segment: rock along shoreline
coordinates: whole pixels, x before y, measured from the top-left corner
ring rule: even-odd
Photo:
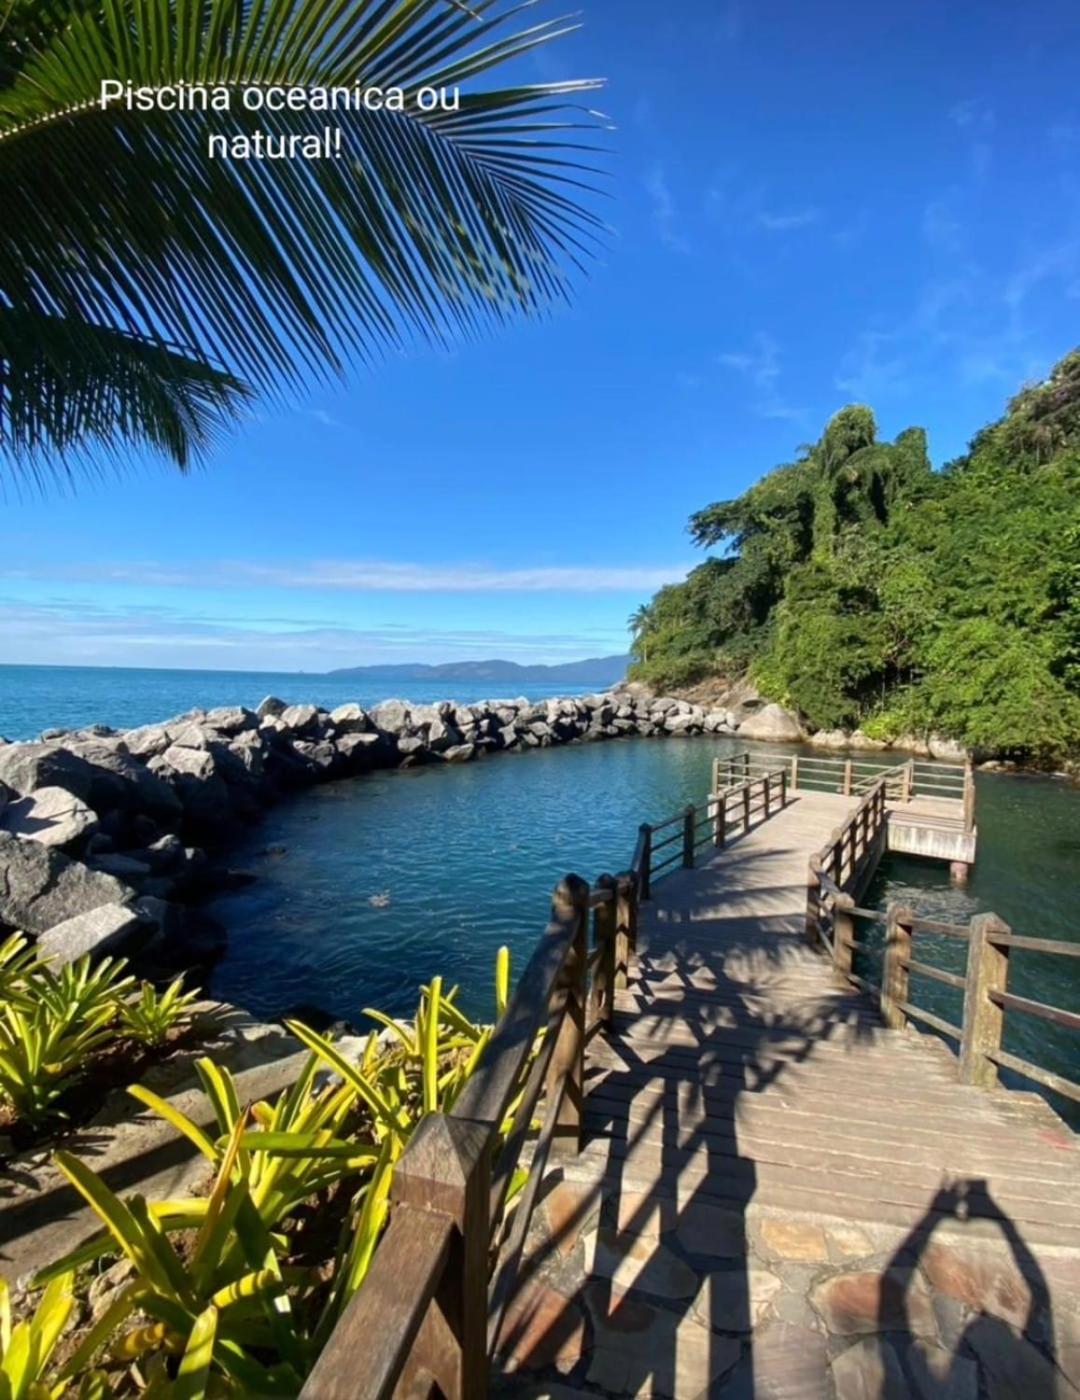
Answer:
[[[0,742],[0,927],[34,936],[41,953],[63,964],[86,952],[136,954],[150,967],[179,968],[210,962],[224,945],[225,931],[198,908],[201,901],[238,879],[209,858],[285,795],[322,782],[417,764],[472,762],[487,754],[618,738],[737,733],[747,738],[801,739],[794,717],[752,699],[734,709],[709,709],[687,701],[626,691],[535,701],[523,699],[417,705],[390,699],[370,709],[347,703],[331,711],[268,697],[253,711],[239,706],[199,711],[121,732],[99,725],[72,731],[48,730],[35,742]]]

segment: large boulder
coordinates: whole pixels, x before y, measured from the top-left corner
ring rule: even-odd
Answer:
[[[63,848],[74,846],[93,832],[97,825],[97,816],[89,806],[64,788],[54,787],[42,787],[25,797],[13,801],[0,811],[0,829],[23,839],[32,839],[48,846]]]
[[[410,709],[402,700],[388,700],[377,706],[371,711],[370,718],[378,731],[395,736],[405,733],[410,728]]]
[[[287,707],[278,717],[287,730],[295,734],[310,737],[318,737],[321,731],[321,713],[316,706],[309,704],[300,704]]]
[[[367,732],[370,728],[370,722],[367,713],[359,704],[349,703],[336,707],[330,714],[330,720],[338,734],[357,734]]]
[[[781,742],[796,742],[805,739],[805,732],[797,716],[780,705],[772,703],[751,714],[740,723],[738,730],[739,737],[754,740]]]
[[[930,757],[943,762],[961,763],[965,762],[967,755],[967,750],[962,744],[954,740],[938,735],[929,735],[928,746]]]
[[[84,759],[64,748],[46,743],[18,743],[0,746],[0,782],[24,796],[44,787],[60,787],[87,803],[90,799],[93,775],[89,764]]]
[[[90,768],[91,784],[87,802],[100,814],[115,810],[146,815],[164,827],[176,824],[180,815],[180,805],[171,788],[144,763],[129,754],[117,751],[99,741],[79,745],[78,755]]]
[[[148,927],[133,908],[120,904],[106,904],[61,922],[40,935],[37,942],[37,952],[43,958],[52,962],[54,966],[67,964],[88,953],[98,957],[121,951],[139,935],[148,933]]]
[[[19,838],[8,832],[0,831],[0,922],[39,936],[70,918],[108,904],[126,903],[135,895],[135,890],[113,876],[93,870],[55,848]]]
[[[807,742],[814,747],[831,750],[842,750],[848,748],[851,743],[851,737],[847,731],[842,729],[835,729],[831,730],[819,730],[809,736]]]

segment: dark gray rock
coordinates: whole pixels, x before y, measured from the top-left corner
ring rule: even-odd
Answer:
[[[206,722],[218,733],[229,738],[257,727],[259,716],[245,707],[218,707],[207,712]]]
[[[161,724],[144,726],[127,731],[123,738],[125,747],[128,753],[137,758],[150,759],[165,752],[172,742],[171,732],[168,726]]]
[[[286,729],[296,734],[312,736],[318,734],[321,729],[320,717],[321,713],[316,706],[309,704],[288,706],[280,715],[279,719]]]
[[[135,894],[134,889],[112,876],[95,870],[55,849],[0,831],[0,921],[14,928],[38,935],[75,916],[106,905],[128,902]]]
[[[98,957],[117,953],[128,948],[141,935],[146,935],[147,927],[136,910],[129,906],[120,904],[106,904],[61,922],[39,936],[36,947],[39,955],[57,965],[67,964],[88,953]]]
[[[81,800],[65,789],[56,787],[42,787],[27,796],[8,803],[0,812],[0,829],[24,839],[32,839],[45,845],[61,848],[75,847],[93,833],[97,825],[97,815]]]
[[[339,734],[354,734],[364,733],[370,730],[371,724],[367,713],[359,704],[352,703],[339,706],[330,712],[330,721]]]
[[[399,700],[389,700],[372,709],[370,717],[377,730],[395,736],[405,733],[410,725],[410,709],[404,702]]]
[[[216,774],[215,759],[208,749],[174,745],[169,747],[158,759],[152,760],[150,766],[155,773],[168,772],[175,775],[184,775],[200,779],[210,779]]]
[[[270,717],[278,717],[287,707],[286,703],[275,696],[270,695],[264,698],[256,708],[255,713],[260,720]]]
[[[60,787],[85,802],[89,802],[93,776],[88,763],[65,748],[43,743],[16,743],[0,748],[0,781],[20,795],[26,795],[44,787]]]
[[[180,815],[180,806],[171,788],[144,763],[128,754],[111,749],[98,740],[79,746],[78,755],[90,767],[91,787],[87,800],[98,814],[114,809],[147,816],[167,828],[175,824]]]
[[[130,884],[137,886],[153,872],[150,864],[129,854],[113,852],[94,856],[87,861],[88,867],[116,877]]]

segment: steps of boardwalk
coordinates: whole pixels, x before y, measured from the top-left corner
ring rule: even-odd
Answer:
[[[704,869],[678,873],[657,887],[642,922],[639,959],[617,1000],[614,1024],[588,1047],[583,1153],[550,1169],[529,1245],[527,1282],[515,1299],[503,1350],[501,1389],[511,1395],[601,1394],[871,1400],[881,1397],[1059,1400],[1080,1396],[1080,1158],[1075,1137],[1037,1096],[960,1085],[953,1056],[937,1038],[886,1029],[869,999],[835,983],[830,966],[802,943],[806,858],[836,822],[835,800],[799,801],[769,824],[715,855]]]

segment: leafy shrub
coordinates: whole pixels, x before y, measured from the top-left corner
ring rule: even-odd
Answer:
[[[213,1169],[213,1182],[206,1198],[149,1203],[138,1195],[122,1200],[86,1165],[65,1151],[54,1154],[57,1165],[102,1221],[102,1232],[38,1275],[34,1285],[54,1289],[80,1268],[119,1252],[131,1266],[131,1277],[48,1382],[52,1395],[78,1379],[104,1397],[133,1385],[149,1394],[295,1396],[351,1297],[364,1282],[388,1213],[392,1170],[424,1115],[452,1107],[490,1039],[492,1028],[475,1024],[457,1008],[457,988],[444,993],[440,978],[420,989],[420,1003],[411,1025],[370,1011],[389,1034],[372,1033],[355,1063],[333,1040],[293,1021],[288,1026],[312,1051],[295,1084],[271,1102],[241,1107],[236,1082],[228,1071],[203,1058],[195,1066],[218,1129],[210,1133],[144,1086],[128,1091],[191,1140]],[[300,1265],[304,1211],[312,1204],[338,1210],[344,1222],[330,1267]],[[496,959],[496,1010],[501,1017],[509,997],[509,954],[503,948]]]
[[[61,1273],[50,1283],[32,1316],[12,1327],[8,1283],[0,1277],[0,1395],[9,1400],[35,1400],[54,1393],[46,1383],[46,1376],[58,1341],[74,1307],[73,1274],[67,1271]]]
[[[114,1008],[110,1003],[84,1019],[59,1017],[44,1001],[28,1009],[15,1000],[0,1005],[0,1096],[11,1105],[18,1119],[32,1125],[40,1125],[55,1109],[57,1101],[83,1070],[89,1056],[114,1038],[109,1023],[114,1019]]]
[[[164,1044],[170,1031],[184,1020],[191,1005],[197,998],[197,991],[183,992],[183,975],[175,980],[160,994],[151,982],[141,981],[138,995],[119,1004],[120,1025],[124,1033],[148,1047],[158,1047]]]

